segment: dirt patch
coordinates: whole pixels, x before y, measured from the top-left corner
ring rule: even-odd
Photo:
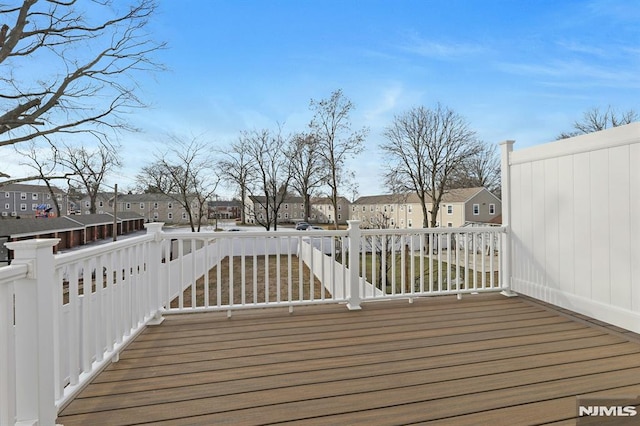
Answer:
[[[321,283],[317,278],[311,279],[310,269],[303,263],[301,269],[299,260],[297,256],[291,256],[291,263],[288,256],[280,256],[279,263],[277,256],[258,256],[254,265],[254,257],[245,257],[243,269],[242,257],[233,257],[232,262],[228,256],[220,262],[219,271],[217,265],[210,269],[208,276],[208,292],[204,277],[199,278],[196,283],[195,306],[217,306],[233,304],[249,304],[282,301],[289,301],[319,299],[331,297],[329,293],[323,290]],[[190,287],[183,292],[183,307],[193,307],[192,288]],[[179,297],[171,301],[171,308],[177,308],[179,304]],[[241,276],[244,268],[244,284]],[[208,301],[204,298],[208,293]]]

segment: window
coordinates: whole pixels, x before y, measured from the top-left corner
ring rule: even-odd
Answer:
[[[448,215],[452,215],[453,213],[453,206],[451,205],[447,205],[447,213]]]
[[[480,211],[479,211],[480,209],[479,204],[473,204],[473,215],[479,215]]]
[[[187,215],[186,212],[182,212],[182,219],[185,220],[187,219]]]
[[[352,212],[355,212],[356,211],[356,207],[354,206],[352,206]]]
[[[156,221],[159,219],[159,215],[158,212],[154,212],[153,216]]]
[[[20,195],[20,199],[22,200],[26,200],[27,198],[27,197],[26,193],[21,193]]]
[[[412,211],[412,206],[410,203],[407,207],[408,212],[411,213]]]
[[[372,204],[370,207],[370,211],[373,212],[374,211],[374,207]]]
[[[337,205],[339,212],[341,210],[341,206],[339,203],[338,206]]]
[[[390,211],[393,212],[394,212],[394,205],[391,205],[390,207]]]
[[[32,193],[32,200],[38,200],[38,194],[36,193]]]
[[[101,199],[98,203],[99,208],[100,207],[103,207],[104,205],[104,203]]]
[[[338,214],[337,216],[338,220],[341,220],[341,214]]]
[[[8,203],[5,204],[5,208],[6,210],[10,209],[10,204]]]
[[[172,220],[173,218],[173,214],[172,212],[168,212],[168,216],[167,216],[169,220]]]
[[[7,215],[8,217],[8,212],[4,211],[2,212],[2,216],[6,217]]]
[[[172,209],[173,205],[172,202],[168,202],[167,205],[168,209]]]
[[[46,199],[51,199],[51,194],[49,193],[50,194],[46,194]]]
[[[145,209],[145,207],[144,203],[141,202],[140,205],[140,209],[143,210]]]
[[[86,208],[90,207],[90,203],[89,201],[85,201],[85,207],[88,207]]]
[[[289,217],[288,212],[285,212],[284,217],[286,219],[290,218]]]
[[[453,227],[453,223],[451,222],[447,222],[447,227]]]
[[[495,204],[489,204],[489,213],[493,215],[494,213],[495,215]]]
[[[156,209],[158,209],[158,202],[154,202],[153,204],[153,208]]]
[[[31,209],[32,211],[36,211],[37,209],[38,204],[32,204]]]
[[[5,198],[10,198],[10,193],[9,192],[5,192]]]
[[[126,204],[125,202],[125,209],[127,209],[127,210],[131,208],[131,203],[127,202]]]
[[[284,207],[286,211],[287,209],[288,211],[289,206],[288,203],[285,203]]]
[[[21,203],[20,205],[20,209],[21,211],[25,211],[27,210],[27,206],[26,203]]]
[[[363,212],[367,211],[366,210],[366,206],[363,206],[362,209]]]

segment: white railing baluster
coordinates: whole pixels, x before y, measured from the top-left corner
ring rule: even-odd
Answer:
[[[237,240],[233,239],[234,244],[236,241],[240,244],[241,248],[240,270],[241,296],[241,304],[244,305],[247,303],[246,298],[246,284],[247,286],[246,279],[246,247],[243,240]]]

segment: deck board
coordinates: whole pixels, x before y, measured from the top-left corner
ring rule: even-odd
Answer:
[[[281,309],[237,312],[229,319],[222,313],[168,316],[162,325],[148,328],[121,354],[120,361],[109,366],[61,412],[57,422],[64,425],[199,424],[265,424],[287,422],[306,424],[405,424],[431,422],[445,425],[498,423],[521,424],[547,423],[568,424],[575,423],[577,394],[623,391],[640,395],[640,342],[618,330],[560,313],[524,298],[508,298],[498,295],[476,295],[457,300],[450,297],[364,304],[362,311],[348,311],[343,305],[301,306],[292,315]]]

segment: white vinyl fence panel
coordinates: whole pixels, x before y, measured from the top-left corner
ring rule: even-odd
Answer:
[[[509,222],[512,245],[511,282],[513,290],[614,324],[640,333],[640,207],[640,122],[603,131],[513,152],[508,147],[503,155],[508,155],[509,169],[503,171],[503,181],[507,177],[510,190],[503,200],[509,203]]]

